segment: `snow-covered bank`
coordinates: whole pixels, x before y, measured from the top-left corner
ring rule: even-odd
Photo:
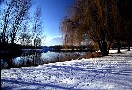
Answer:
[[[37,90],[35,89],[40,90],[132,90],[132,51],[124,51],[123,54],[111,54],[108,56],[103,57],[99,58],[94,58],[78,60],[74,60],[70,61],[53,63],[42,65],[35,67],[31,67],[15,68],[8,70],[1,70],[1,86],[3,90]]]

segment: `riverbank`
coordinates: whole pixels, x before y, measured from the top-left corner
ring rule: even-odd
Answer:
[[[25,89],[32,90],[30,89],[45,90],[70,90],[77,89],[82,90],[86,89],[89,90],[93,89],[100,90],[106,90],[110,89],[115,90],[131,90],[132,88],[132,51],[122,51],[122,53],[121,54],[117,54],[113,53],[108,56],[98,58],[94,58],[86,59],[76,60],[61,62],[52,63],[48,64],[40,65],[36,67],[30,67],[14,68],[7,70],[5,69],[1,70],[1,86],[2,90],[11,90],[18,89],[20,90]]]

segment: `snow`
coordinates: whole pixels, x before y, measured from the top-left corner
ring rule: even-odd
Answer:
[[[117,53],[117,50],[109,50],[109,53]],[[119,51],[123,52],[127,50],[128,49],[122,49]]]
[[[94,58],[86,59],[76,60],[61,62],[52,63],[36,66],[38,67],[25,67],[19,68],[5,69],[1,70],[1,84],[2,90],[50,90],[132,90],[132,51],[127,51],[123,50],[121,54],[112,54],[115,52],[111,51],[112,53],[107,56],[99,58]]]

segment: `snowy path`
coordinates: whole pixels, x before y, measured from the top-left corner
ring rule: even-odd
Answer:
[[[124,52],[124,54],[111,54],[108,56],[99,58],[95,58],[78,60],[74,60],[70,61],[53,63],[45,65],[41,65],[37,67],[25,67],[17,69],[17,68],[12,69],[8,70],[1,70],[1,85],[2,89],[7,90],[55,90],[132,90],[132,51],[128,51],[130,52]]]

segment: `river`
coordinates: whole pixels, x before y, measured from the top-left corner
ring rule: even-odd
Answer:
[[[16,68],[25,67],[36,66],[49,63],[59,62],[66,61],[74,59],[78,59],[81,55],[82,56],[86,54],[86,52],[59,52],[43,51],[39,50],[30,52],[32,51],[30,50],[23,50],[23,52],[20,56],[14,57],[10,57],[2,58],[1,61],[1,69],[5,69]]]

